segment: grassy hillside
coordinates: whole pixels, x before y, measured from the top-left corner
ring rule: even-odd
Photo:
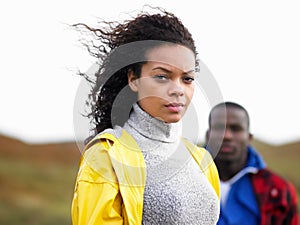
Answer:
[[[0,194],[0,224],[11,225],[51,225],[55,224],[66,225],[71,225],[70,209],[75,177],[76,177],[78,161],[80,156],[77,146],[73,143],[62,143],[42,145],[31,145],[6,137],[0,136],[0,185],[1,189]]]
[[[299,177],[300,165],[299,161],[300,159],[300,142],[291,143],[283,145],[274,146],[266,144],[258,140],[254,140],[253,144],[264,158],[267,164],[267,166],[279,174],[286,179],[293,183],[297,189],[299,198],[300,198],[300,175]]]
[[[11,225],[51,225],[55,224],[64,225],[71,225],[71,218],[70,213],[74,184],[77,172],[80,153],[75,143],[62,143],[31,145],[9,137],[0,136],[0,224]],[[300,170],[299,158],[300,154],[300,142],[279,146],[272,146],[255,139],[253,143],[264,157],[269,167],[273,169],[287,179],[294,183],[300,194],[300,179],[298,174]]]

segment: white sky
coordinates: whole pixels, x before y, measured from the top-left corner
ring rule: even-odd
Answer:
[[[63,0],[42,1],[32,0],[24,0],[0,2],[0,22],[1,28],[0,55],[1,59],[0,94],[1,105],[0,128],[1,133],[14,136],[28,142],[43,142],[74,139],[73,124],[73,108],[75,97],[81,78],[74,74],[78,68],[85,72],[92,64],[93,60],[77,41],[78,37],[76,32],[69,30],[63,23],[70,24],[80,22],[95,24],[98,18],[113,20],[123,17],[125,13],[140,9],[147,3],[153,6],[160,6],[176,14],[190,30],[196,42],[200,58],[213,75],[222,93],[224,100],[236,101],[248,109],[251,119],[251,129],[256,137],[268,142],[277,144],[300,139],[300,107],[297,99],[300,95],[298,77],[300,73],[300,31],[299,27],[300,15],[300,7],[298,1],[255,0],[249,1],[232,0],[224,1],[199,1],[191,3],[187,1],[147,1],[143,0],[125,1],[77,1]],[[199,118],[203,137],[206,129],[209,105],[207,101]]]

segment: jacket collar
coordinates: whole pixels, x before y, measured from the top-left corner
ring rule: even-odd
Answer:
[[[262,169],[266,167],[266,165],[261,155],[257,152],[253,146],[248,146],[247,148],[248,154],[248,158],[246,167],[253,167],[258,169]]]

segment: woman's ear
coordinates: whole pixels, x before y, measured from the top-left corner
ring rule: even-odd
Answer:
[[[128,71],[128,83],[130,88],[133,92],[137,92],[138,91],[137,82],[137,78],[132,70]]]

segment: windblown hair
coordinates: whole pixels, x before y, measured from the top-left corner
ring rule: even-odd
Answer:
[[[100,27],[94,28],[82,23],[74,24],[75,28],[89,33],[95,40],[83,43],[87,48],[89,52],[92,56],[96,57],[99,62],[99,68],[96,72],[93,80],[85,74],[80,72],[80,75],[84,76],[88,81],[92,83],[92,89],[87,104],[92,111],[87,115],[91,121],[93,134],[85,141],[87,142],[93,137],[107,128],[111,128],[116,124],[120,125],[129,117],[126,114],[123,119],[112,117],[112,109],[122,113],[126,107],[131,107],[133,102],[137,100],[136,95],[131,92],[127,92],[127,94],[119,94],[128,84],[128,72],[132,71],[137,78],[140,77],[142,65],[147,62],[146,55],[147,51],[165,44],[169,44],[173,43],[182,45],[188,48],[194,52],[196,61],[196,70],[199,64],[196,58],[197,54],[195,44],[191,34],[178,18],[173,14],[166,11],[160,8],[156,8],[159,12],[155,14],[150,14],[146,12],[142,11],[134,18],[130,20],[126,20],[122,23],[118,22],[107,22],[103,21],[99,23]],[[115,101],[118,96],[121,96],[118,102]]]

